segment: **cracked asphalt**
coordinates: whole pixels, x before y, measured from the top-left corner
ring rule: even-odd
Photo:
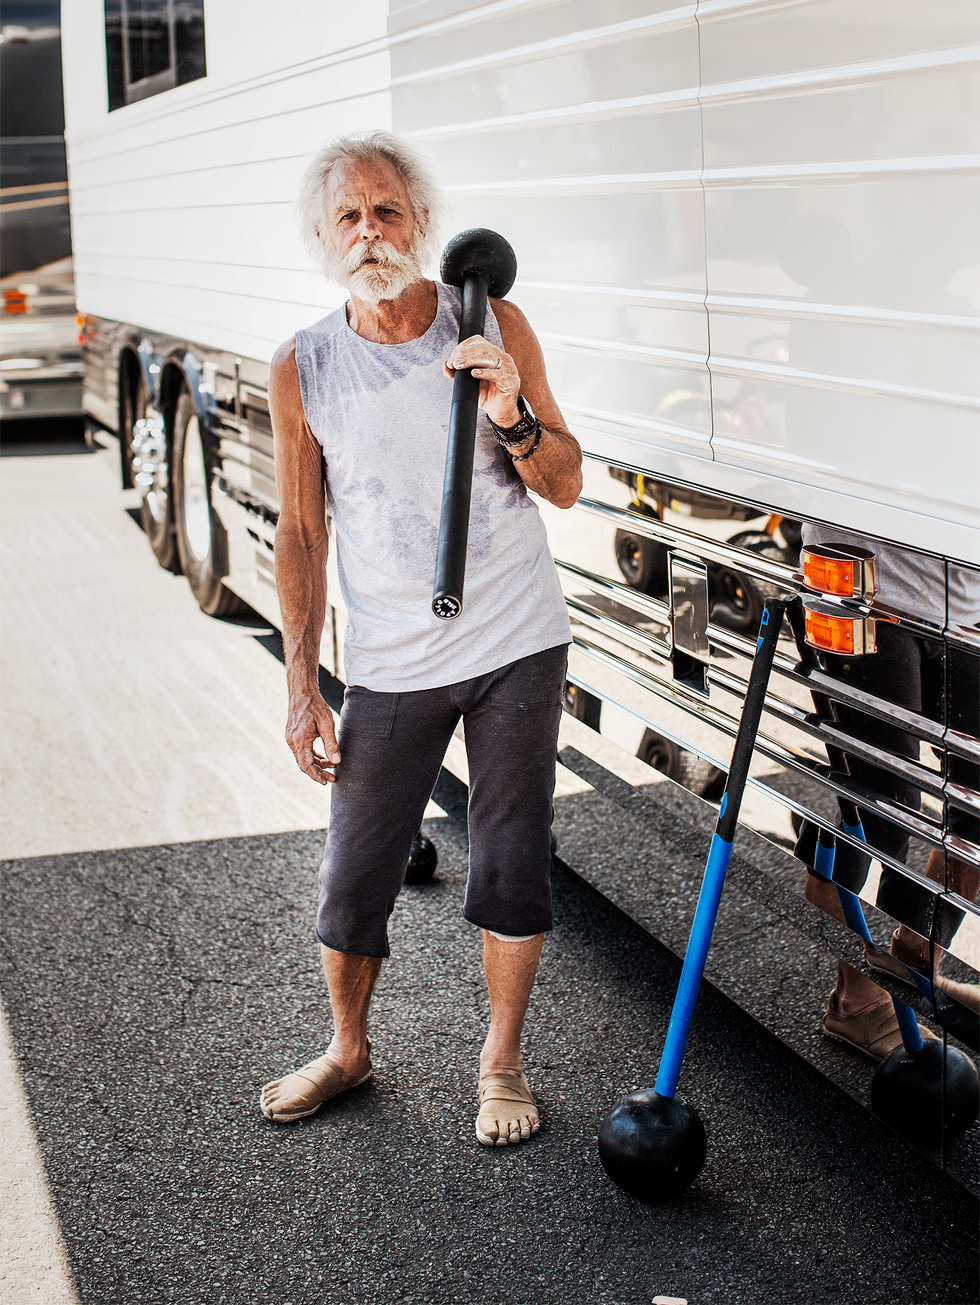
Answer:
[[[275,640],[258,628],[210,621],[198,611],[183,581],[159,571],[118,494],[113,453],[50,448],[4,463],[5,807],[0,991],[80,1303],[87,1305],[640,1305],[663,1295],[695,1305],[965,1305],[978,1301],[976,1201],[872,1120],[865,1111],[710,986],[702,991],[680,1087],[703,1115],[711,1145],[704,1173],[684,1197],[656,1209],[635,1204],[604,1177],[595,1149],[599,1120],[626,1090],[651,1084],[679,969],[677,959],[573,872],[596,858],[596,794],[569,798],[555,877],[556,919],[529,1014],[526,1068],[542,1105],[542,1133],[519,1149],[483,1150],[473,1138],[477,1057],[488,1014],[475,931],[460,919],[466,852],[459,787],[448,781],[435,794],[447,814],[426,824],[441,854],[437,882],[402,893],[372,1020],[376,1078],[291,1127],[268,1123],[256,1108],[260,1085],[321,1050],[328,1032],[312,928],[322,809],[282,746],[282,685]]]
[[[638,1305],[662,1294],[700,1305],[741,1303],[950,1305],[976,1301],[976,1204],[965,1192],[868,1119],[868,1115],[710,987],[703,991],[681,1083],[709,1128],[710,1153],[703,1175],[685,1197],[648,1209],[621,1194],[602,1173],[594,1144],[600,1118],[625,1090],[651,1082],[679,967],[676,959],[566,867],[555,866],[557,918],[529,1016],[527,1071],[542,1105],[542,1133],[519,1149],[485,1150],[473,1139],[477,1055],[487,1014],[475,932],[460,917],[465,861],[465,829],[451,816],[426,823],[441,852],[437,883],[405,890],[393,920],[393,957],[384,970],[373,1015],[376,1078],[291,1127],[265,1122],[255,1106],[260,1084],[321,1049],[327,1026],[310,924],[320,835],[308,832],[9,861],[4,865],[3,997],[81,1302],[93,1305],[253,1305],[476,1303]]]

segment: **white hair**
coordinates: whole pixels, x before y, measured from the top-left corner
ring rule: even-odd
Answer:
[[[437,249],[437,228],[444,211],[445,203],[427,166],[413,150],[397,137],[385,131],[378,130],[350,134],[327,142],[312,159],[303,175],[297,205],[297,213],[304,245],[322,274],[347,286],[347,275],[328,241],[321,238],[325,219],[324,191],[327,178],[332,168],[340,162],[386,162],[393,166],[406,186],[414,220],[414,235],[412,250],[420,269],[428,265],[434,257]]]

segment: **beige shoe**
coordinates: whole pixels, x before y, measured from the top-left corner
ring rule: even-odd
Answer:
[[[897,955],[896,951],[898,932],[897,930],[892,934],[889,952],[885,952],[873,944],[866,943],[864,949],[865,958],[869,967],[892,977],[898,981],[915,988],[918,992],[918,986],[909,973],[905,965]]]
[[[951,997],[976,1014],[980,1015],[980,986],[973,984],[965,984],[939,976],[937,980],[937,986]]]
[[[475,1124],[476,1137],[483,1146],[502,1146],[513,1145],[529,1139],[540,1127],[539,1115],[526,1078],[523,1073],[516,1075],[504,1072],[484,1075],[479,1082],[479,1095],[480,1109]]]
[[[822,1024],[822,1031],[827,1037],[847,1045],[876,1061],[881,1061],[903,1043],[893,1005],[890,1001],[856,1016],[842,1016],[836,1008],[835,993],[832,993]],[[936,1037],[926,1028],[918,1024],[920,1035],[924,1041]]]
[[[265,1117],[275,1122],[290,1122],[313,1114],[328,1100],[342,1092],[366,1082],[374,1073],[370,1055],[372,1042],[367,1038],[367,1071],[359,1076],[350,1076],[330,1054],[326,1053],[283,1078],[266,1084],[260,1094],[260,1109]]]

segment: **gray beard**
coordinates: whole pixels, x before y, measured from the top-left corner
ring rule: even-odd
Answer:
[[[370,250],[357,246],[344,257],[328,257],[325,270],[327,277],[359,300],[375,305],[381,301],[397,299],[403,292],[422,278],[422,270],[417,250],[419,241],[415,240],[405,253],[399,253],[387,240],[372,241]],[[380,261],[366,264],[362,261],[367,254]]]

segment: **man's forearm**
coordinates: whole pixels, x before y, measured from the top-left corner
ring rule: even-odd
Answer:
[[[517,455],[514,465],[528,489],[560,507],[571,507],[581,493],[581,449],[574,437],[562,430],[552,430],[542,424],[541,440],[531,456],[520,458],[533,447],[533,438],[509,452]]]
[[[301,542],[287,537],[275,542],[276,577],[282,621],[282,629],[287,685],[290,696],[318,690],[318,674],[320,645],[326,610],[326,575],[327,541],[311,549]]]

